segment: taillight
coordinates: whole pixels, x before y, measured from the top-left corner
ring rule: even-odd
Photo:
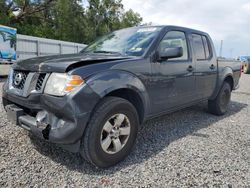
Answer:
[[[245,65],[241,65],[240,73],[240,77],[241,77],[243,70],[243,66]]]

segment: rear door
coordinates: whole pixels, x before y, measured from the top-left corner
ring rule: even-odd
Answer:
[[[153,113],[168,111],[174,108],[177,108],[190,102],[195,100],[195,78],[193,73],[194,69],[194,62],[192,62],[190,44],[185,31],[179,30],[173,30],[167,32],[161,41],[157,49],[157,51],[168,48],[183,47],[183,55],[182,57],[165,60],[151,63],[153,76],[152,77],[153,81],[152,94],[152,99]]]
[[[203,99],[207,98],[211,96],[216,86],[217,74],[217,63],[215,55],[213,52],[212,47],[210,41],[208,37],[204,35],[198,34],[193,33],[191,36],[192,40],[192,45],[194,53],[194,57],[193,57],[196,64],[195,70],[196,82],[196,87],[197,97],[201,99]]]

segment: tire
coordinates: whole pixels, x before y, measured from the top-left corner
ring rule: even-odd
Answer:
[[[248,63],[244,63],[243,66],[243,72],[246,74],[250,74],[250,62],[246,62]]]
[[[80,149],[80,153],[82,157],[91,163],[98,167],[102,168],[106,168],[114,165],[118,163],[124,159],[131,151],[134,145],[137,135],[139,123],[137,112],[134,106],[129,102],[121,98],[115,97],[105,97],[95,109],[91,117],[87,127],[83,135]],[[118,132],[123,129],[124,130],[128,130],[128,126],[130,131],[129,135],[124,136],[122,135],[117,136],[113,131],[117,131],[113,125],[117,124],[117,126],[120,122],[121,125]],[[111,144],[106,150],[106,145],[102,144],[107,138],[107,140],[111,139]],[[118,120],[124,116],[123,122]],[[117,139],[119,139],[121,144],[117,144]],[[112,125],[112,130],[110,131],[110,125]],[[105,128],[107,124],[109,128]],[[122,144],[122,148],[120,147]],[[108,131],[105,130],[109,129]]]
[[[222,88],[221,87],[220,91],[217,96],[214,100],[209,100],[208,103],[208,109],[210,113],[220,116],[225,114],[227,111],[228,106],[230,102],[231,96],[231,87],[229,83],[228,82],[224,82]]]

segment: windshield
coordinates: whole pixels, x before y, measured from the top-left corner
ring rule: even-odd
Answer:
[[[128,56],[142,56],[147,49],[148,49],[150,45],[157,35],[161,29],[161,27],[142,27],[140,28],[131,28],[119,30],[111,33],[101,38],[84,49],[81,53],[103,53],[116,54]]]

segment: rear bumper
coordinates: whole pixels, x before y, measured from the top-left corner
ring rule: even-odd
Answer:
[[[3,104],[7,112],[8,118],[16,124],[29,131],[33,134],[47,141],[54,143],[65,145],[71,145],[78,144],[80,141],[90,116],[90,113],[100,98],[87,86],[81,89],[76,92],[71,94],[64,97],[55,97],[47,95],[41,94],[33,94],[26,98],[20,97],[8,92],[6,86],[4,86],[3,91]]]

